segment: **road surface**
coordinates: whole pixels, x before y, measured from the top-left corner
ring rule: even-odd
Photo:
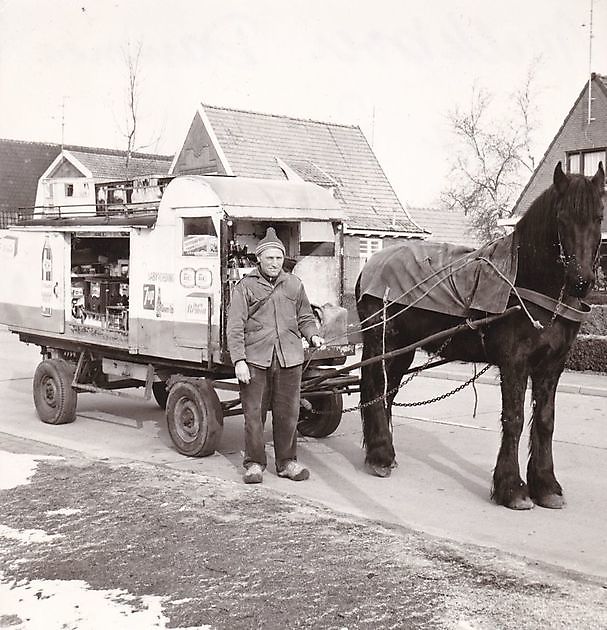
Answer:
[[[399,466],[388,480],[374,477],[365,472],[359,412],[346,412],[336,433],[325,439],[300,438],[298,450],[299,459],[311,469],[311,480],[298,484],[276,477],[271,458],[264,479],[264,487],[304,497],[344,513],[405,527],[451,540],[496,549],[607,581],[607,504],[605,500],[607,485],[607,378],[592,376],[568,375],[557,397],[557,415],[554,447],[556,472],[568,501],[564,510],[535,509],[521,513],[496,506],[488,500],[492,473],[500,438],[499,419],[500,397],[494,376],[484,377],[483,382],[428,406],[395,408],[394,438]],[[3,411],[0,415],[0,432],[74,450],[93,457],[145,462],[240,483],[243,439],[242,417],[227,418],[218,452],[207,458],[189,459],[174,451],[162,412],[153,401],[124,399],[105,394],[79,394],[76,422],[60,426],[44,425],[36,416],[31,396],[32,373],[39,359],[38,347],[21,344],[15,336],[0,328],[0,399]],[[424,400],[450,391],[460,383],[456,380],[420,376],[399,393],[396,402]],[[520,453],[522,469],[525,465],[527,432]],[[356,396],[344,397],[346,408],[356,406]],[[457,366],[442,375],[457,378]],[[268,455],[272,453],[268,431]]]

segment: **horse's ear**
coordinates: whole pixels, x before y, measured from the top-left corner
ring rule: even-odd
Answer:
[[[564,194],[568,186],[569,181],[567,176],[563,171],[561,162],[559,161],[556,166],[554,172],[553,179],[553,183],[556,189],[559,194]]]
[[[597,171],[592,180],[593,184],[596,186],[599,191],[603,192],[605,188],[605,174],[602,161],[600,161],[598,167]]]

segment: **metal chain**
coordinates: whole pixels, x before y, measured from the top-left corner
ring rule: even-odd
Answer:
[[[345,413],[358,410],[382,400],[388,397],[392,393],[408,384],[428,366],[434,356],[439,355],[452,340],[452,336],[449,336],[444,342],[433,354],[429,354],[424,364],[421,365],[412,372],[405,380],[401,382],[399,386],[390,391],[386,391],[379,397],[365,404],[359,403],[359,405],[349,408],[343,409],[341,413]],[[326,411],[310,409],[308,412],[317,415],[321,415],[331,413]],[[385,361],[382,362],[385,366]]]
[[[490,363],[479,372],[472,377],[449,392],[446,393],[427,400],[401,403],[399,402],[393,402],[393,406],[408,407],[415,407],[433,403],[447,398],[462,390],[471,384],[487,371],[491,367]],[[383,400],[385,396],[382,394],[376,398],[353,407],[343,410],[343,413],[359,410],[365,408]],[[407,383],[405,382],[387,392],[386,397],[396,392]],[[407,382],[411,380],[410,378]]]
[[[565,288],[565,283],[564,281],[560,291],[559,297],[550,321],[548,325],[549,328],[552,327],[557,317],[560,308],[563,303],[564,294]]]
[[[492,366],[488,363],[482,370],[466,381],[451,391],[428,400],[402,403],[396,402],[392,403],[396,406],[407,407],[415,407],[433,403],[447,398],[462,390],[473,383]]]
[[[425,363],[417,368],[414,372],[397,386],[389,390],[372,400],[357,405],[352,407],[343,409],[341,413],[347,413],[357,411],[382,401],[396,392],[408,384],[425,369],[432,359],[434,355],[439,354],[451,340],[450,336],[435,354],[429,355]],[[487,364],[484,368],[469,379],[452,390],[446,393],[427,400],[401,403],[399,402],[393,402],[393,406],[408,407],[415,407],[433,403],[447,398],[457,393],[473,383],[482,375],[490,369],[491,365]],[[321,410],[311,409],[307,412],[317,415],[329,413]]]

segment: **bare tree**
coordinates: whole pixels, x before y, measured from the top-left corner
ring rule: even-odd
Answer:
[[[473,87],[469,109],[463,111],[457,107],[449,117],[456,140],[456,149],[449,178],[449,185],[441,196],[443,204],[450,209],[461,208],[469,218],[473,231],[483,242],[487,242],[502,234],[498,221],[511,215],[514,204],[524,184],[536,167],[532,151],[532,137],[535,126],[535,111],[533,105],[535,72],[532,66],[522,87],[509,98],[510,109],[499,119],[492,115],[492,98],[488,91],[482,88]]]
[[[148,131],[148,141],[141,142],[142,129],[145,125],[146,119],[142,114],[143,58],[143,46],[141,42],[133,44],[129,41],[122,50],[124,64],[126,71],[126,82],[124,96],[123,122],[117,124],[121,134],[125,138],[126,146],[125,174],[124,179],[129,179],[131,162],[133,153],[153,146],[157,146],[161,139],[164,124],[158,123],[157,131]]]
[[[136,144],[138,128],[138,123],[140,92],[139,93],[140,81],[140,65],[142,46],[140,42],[136,45],[134,51],[129,41],[126,48],[123,52],[127,73],[127,81],[125,111],[125,127],[123,133],[127,141],[125,167],[125,179],[129,178],[129,170],[132,153],[136,150]]]

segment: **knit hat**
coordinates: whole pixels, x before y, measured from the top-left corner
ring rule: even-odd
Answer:
[[[264,251],[269,248],[274,247],[280,249],[284,256],[285,252],[285,247],[281,240],[277,236],[274,228],[270,227],[266,230],[266,234],[263,239],[260,240],[255,250],[255,254],[258,256]]]

